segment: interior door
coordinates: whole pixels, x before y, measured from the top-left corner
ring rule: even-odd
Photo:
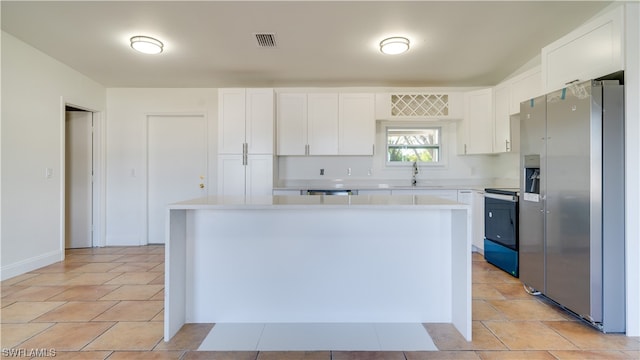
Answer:
[[[149,116],[147,127],[148,184],[147,205],[147,243],[165,243],[165,226],[166,208],[168,204],[207,195],[206,181],[205,177],[207,173],[207,133],[206,120],[203,115],[196,116]]]
[[[87,111],[66,111],[65,163],[65,248],[77,248],[92,247],[92,173],[93,169],[92,156],[92,113]]]

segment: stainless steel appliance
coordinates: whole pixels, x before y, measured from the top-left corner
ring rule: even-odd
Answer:
[[[518,235],[518,189],[504,188],[486,188],[484,198],[485,222],[484,256],[485,260],[512,275],[518,277],[519,248]]]
[[[605,332],[625,332],[624,154],[624,87],[616,80],[594,80],[571,85],[552,93],[521,103],[521,182],[519,242],[520,280],[532,291],[538,292]]]

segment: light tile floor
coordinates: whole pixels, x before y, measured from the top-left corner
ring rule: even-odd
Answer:
[[[526,294],[518,280],[488,264],[476,253],[473,258],[473,342],[466,342],[450,324],[426,324],[428,331],[440,352],[405,351],[381,352],[322,351],[316,352],[218,352],[196,351],[214,324],[188,324],[167,344],[163,340],[164,247],[156,245],[140,247],[117,247],[69,250],[66,260],[1,282],[0,323],[0,357],[11,358],[9,350],[55,349],[56,359],[107,360],[137,359],[212,360],[350,360],[501,359],[636,359],[640,359],[640,338],[600,333],[539,298]]]

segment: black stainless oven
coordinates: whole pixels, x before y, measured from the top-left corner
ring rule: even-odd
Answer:
[[[518,277],[518,250],[519,245],[518,240],[518,189],[509,189],[487,188],[485,191],[485,226],[484,255],[486,260],[491,263],[514,276]]]

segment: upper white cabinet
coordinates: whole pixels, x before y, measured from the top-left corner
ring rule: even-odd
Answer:
[[[487,154],[493,152],[493,125],[494,121],[493,114],[493,88],[472,91],[465,94],[465,113],[464,120],[459,123],[458,136],[458,154]]]
[[[307,116],[307,94],[303,93],[282,93],[277,95],[277,155],[306,155],[307,149],[307,135],[308,130]]]
[[[520,102],[534,98],[543,94],[542,85],[541,67],[538,66],[514,77],[507,81],[510,90],[510,106],[509,115],[520,113]]]
[[[277,107],[277,155],[372,155],[375,138],[375,98],[373,94],[351,93],[279,93]]]
[[[464,94],[461,92],[436,91],[427,93],[406,92],[384,93],[377,93],[375,101],[376,111],[375,118],[378,120],[430,120],[461,119],[464,115]]]
[[[624,6],[619,6],[611,11],[587,23],[542,49],[542,69],[544,94],[564,87],[568,84],[575,81],[583,81],[602,76],[624,69],[624,49],[623,45],[624,23]]]
[[[373,155],[375,139],[375,98],[373,93],[345,93],[339,95],[339,132],[338,151],[340,155]]]
[[[307,132],[308,138],[308,155],[338,155],[339,112],[338,105],[339,101],[338,94],[333,93],[325,94],[314,94],[307,95],[308,107],[308,116],[307,120],[308,126]]]
[[[219,89],[219,142],[218,149],[220,154],[234,154],[243,153],[245,146],[248,153],[255,154],[273,154],[274,148],[274,94],[273,89],[232,89]]]
[[[509,84],[503,84],[495,87],[494,90],[494,127],[493,148],[493,152],[506,152],[510,151],[511,140],[510,127],[510,119],[509,115],[510,109],[510,100],[511,90]]]
[[[497,85],[494,89],[494,133],[493,152],[497,153],[519,151],[514,145],[518,140],[519,134],[511,130],[513,122],[512,118],[514,114],[518,114],[520,110],[520,102],[533,98],[542,94],[541,85],[541,71],[539,66],[538,66],[505,81]]]

